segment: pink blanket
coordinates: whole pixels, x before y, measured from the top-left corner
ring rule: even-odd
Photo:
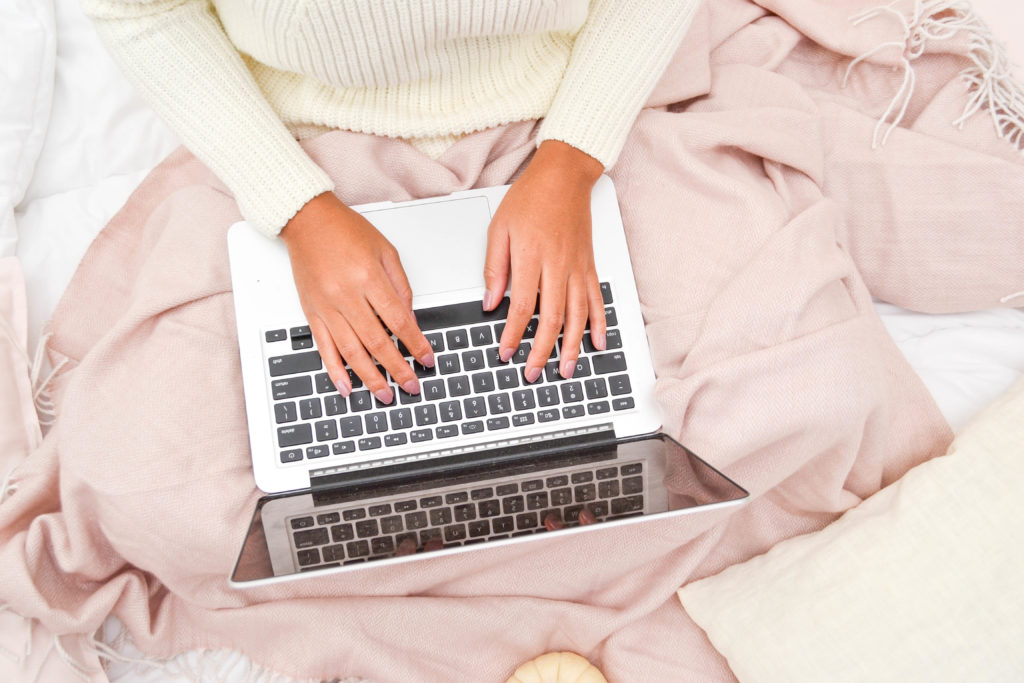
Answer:
[[[158,658],[198,647],[240,649],[261,664],[299,677],[365,676],[381,681],[503,680],[521,662],[545,651],[568,648],[591,658],[613,680],[720,680],[732,677],[727,666],[673,598],[679,585],[766,550],[781,539],[820,528],[917,464],[944,451],[952,435],[927,392],[888,337],[872,307],[871,294],[926,312],[990,307],[1024,288],[1024,170],[1014,145],[997,138],[987,110],[953,128],[975,91],[958,74],[979,59],[969,40],[978,28],[936,3],[907,2],[856,23],[851,18],[878,0],[714,0],[703,10],[636,126],[612,175],[617,185],[667,419],[664,429],[750,489],[754,500],[742,509],[534,544],[241,592],[225,583],[256,500],[247,447],[225,244],[225,228],[239,217],[233,199],[207,169],[181,150],[154,171],[92,245],[54,317],[51,357],[70,361],[53,386],[59,417],[43,444],[16,471],[17,490],[0,505],[0,602],[58,633],[93,633],[111,612],[124,621],[139,649]],[[333,177],[346,203],[429,196],[510,181],[532,151],[532,123],[470,135],[435,162],[402,142],[337,131],[311,141],[306,148]]]

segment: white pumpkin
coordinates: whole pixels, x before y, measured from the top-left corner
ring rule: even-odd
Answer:
[[[606,679],[601,672],[582,656],[571,652],[550,652],[542,655],[521,665],[505,683],[607,683]]]

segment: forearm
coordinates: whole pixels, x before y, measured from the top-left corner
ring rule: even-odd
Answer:
[[[244,216],[265,234],[274,235],[310,198],[334,188],[328,176],[307,156],[266,101],[238,53],[222,29],[207,0],[156,0],[148,3],[131,0],[86,0],[83,7],[94,20],[99,34],[123,70],[155,110],[203,162],[207,164],[234,193]]]

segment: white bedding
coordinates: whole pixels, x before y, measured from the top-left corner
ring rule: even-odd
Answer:
[[[176,138],[139,99],[103,49],[75,0],[6,0],[0,7],[0,43],[6,47],[7,63],[0,66],[0,172],[0,257],[14,252],[14,225],[19,233],[16,249],[28,281],[30,346],[37,344],[42,328],[90,242],[148,171],[178,145]],[[1003,392],[1024,372],[1024,310],[1002,310],[950,316],[925,316],[879,303],[879,311],[898,344],[924,379],[955,430]],[[1024,8],[1001,0],[976,0],[975,5],[999,38],[1024,37]],[[1024,63],[1024,39],[1009,47],[1015,63]]]

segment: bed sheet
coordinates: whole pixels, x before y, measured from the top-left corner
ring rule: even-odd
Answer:
[[[30,349],[38,343],[43,327],[88,245],[149,170],[179,144],[177,138],[135,94],[100,44],[76,0],[39,0],[27,3],[17,0],[13,7],[32,6],[31,30],[20,33],[20,45],[8,53],[25,61],[8,66],[5,103],[28,97],[37,105],[30,112],[23,106],[20,113],[35,117],[30,121],[0,121],[0,137],[17,123],[32,133],[25,140],[43,140],[17,149],[17,161],[11,147],[0,144],[0,167],[29,162],[28,183],[5,195],[17,199],[14,216],[19,238],[16,247],[27,277]],[[877,309],[897,343],[931,391],[955,431],[1024,374],[1024,310],[994,310],[968,314],[940,316],[916,314],[880,302]],[[1024,63],[1024,8],[1001,0],[975,0],[975,6],[999,38],[1017,40],[1008,47],[1015,64]],[[131,680],[179,680],[169,672],[148,673],[123,665],[119,670]],[[227,678],[244,676],[245,663],[222,660]],[[38,59],[52,59],[52,68],[38,68]],[[3,107],[4,119],[13,110]]]

